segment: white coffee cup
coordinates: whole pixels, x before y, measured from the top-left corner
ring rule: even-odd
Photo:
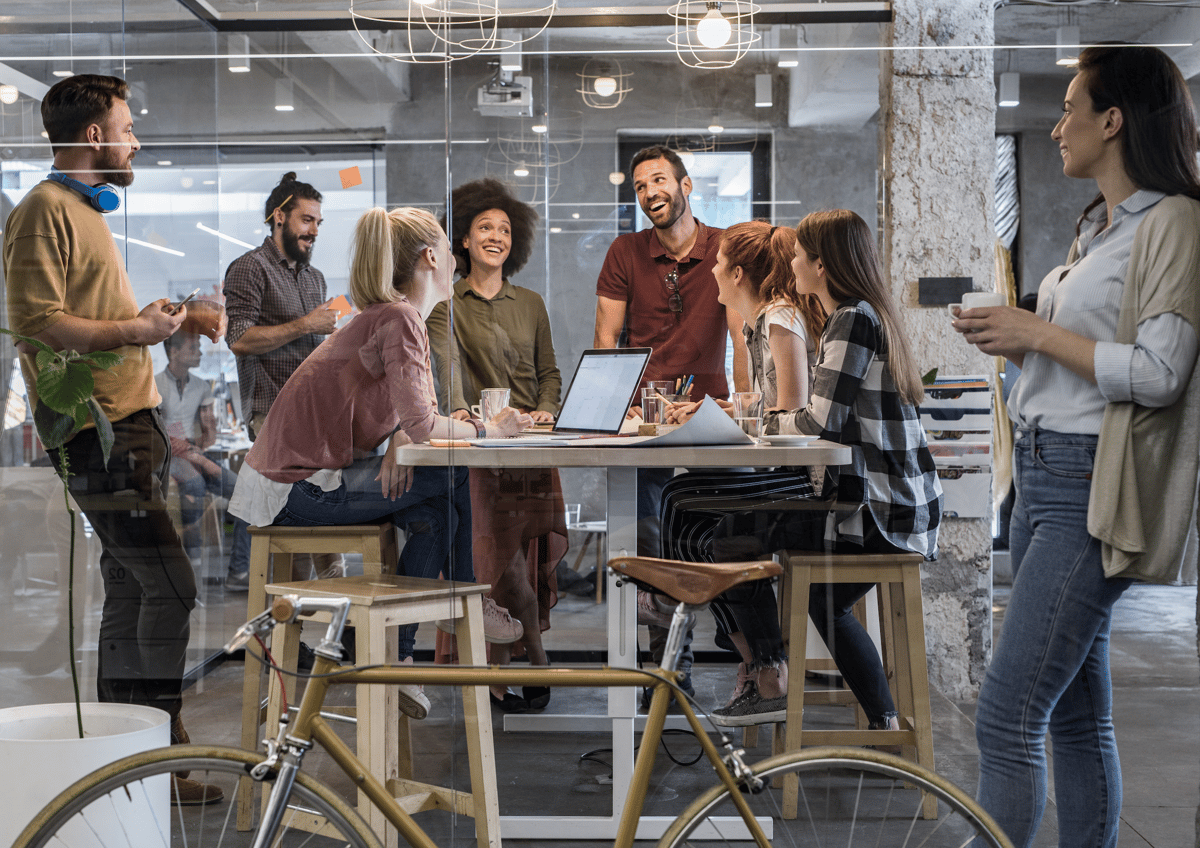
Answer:
[[[948,311],[952,317],[957,317],[955,310],[970,309],[1003,306],[1007,303],[1004,294],[994,292],[974,291],[962,294],[962,303],[948,304]]]

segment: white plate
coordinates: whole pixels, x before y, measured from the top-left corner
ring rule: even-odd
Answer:
[[[761,438],[769,444],[773,446],[804,446],[818,439],[818,437],[813,435],[763,435]]]

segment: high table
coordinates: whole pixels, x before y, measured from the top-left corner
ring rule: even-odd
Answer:
[[[688,447],[591,447],[584,444],[529,447],[434,447],[426,444],[401,447],[397,451],[397,463],[412,466],[456,466],[474,468],[598,467],[607,469],[607,556],[636,554],[636,469],[653,467],[718,468],[829,465],[849,464],[851,448],[819,439],[804,446],[755,445]],[[505,717],[517,719],[536,723],[538,730],[593,731],[597,722],[611,728],[613,741],[612,815],[605,817],[550,817],[500,816],[504,839],[614,839],[633,770],[637,691],[632,688],[609,689],[607,717],[541,715]],[[607,616],[608,660],[613,667],[636,667],[636,593],[627,582],[617,589],[615,575],[609,575]],[[636,839],[658,839],[673,818],[644,816],[639,823]]]

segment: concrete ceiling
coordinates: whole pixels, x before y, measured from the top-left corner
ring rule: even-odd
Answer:
[[[4,0],[0,11],[0,82],[10,81],[36,99],[53,80],[48,57],[161,53],[167,63],[174,54],[221,55],[230,49],[223,33],[248,32],[254,54],[283,75],[286,54],[322,54],[342,88],[369,102],[402,102],[410,98],[407,66],[375,57],[360,35],[350,28],[349,0]],[[762,38],[749,57],[765,68],[771,67],[782,37],[796,37],[798,45],[819,50],[799,53],[800,66],[789,71],[787,122],[794,127],[854,127],[863,125],[878,108],[877,53],[883,23],[872,22],[890,14],[889,3],[831,0],[821,3],[761,1],[755,29]],[[1011,69],[1021,73],[1021,111],[999,110],[998,123],[1040,122],[1055,116],[1069,72],[1055,65],[1055,29],[1067,22],[1079,26],[1082,43],[1116,40],[1188,44],[1168,49],[1188,78],[1200,76],[1200,4],[1180,5],[1144,0],[1086,3],[1041,1],[1000,4],[995,13],[995,73]],[[588,0],[560,0],[550,29],[524,47],[527,54],[620,55],[623,50],[636,54],[639,61],[677,61],[664,41],[670,30],[666,4],[597,6]],[[297,79],[302,91],[330,126],[353,124],[321,90],[305,89],[305,79]],[[357,11],[388,16],[387,7],[406,7],[404,0],[353,0]],[[402,33],[365,32],[366,39],[393,44]],[[539,5],[543,0],[501,0],[504,7]]]

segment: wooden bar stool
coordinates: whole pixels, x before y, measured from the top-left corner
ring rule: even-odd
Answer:
[[[438,808],[475,818],[478,848],[500,847],[499,815],[490,706],[486,686],[462,686],[462,694],[471,786],[470,793],[415,781],[413,775],[409,719],[400,710],[394,685],[361,685],[356,687],[357,753],[369,772],[379,778],[409,813]],[[357,662],[361,665],[397,663],[397,626],[454,618],[460,656],[464,665],[486,666],[481,596],[491,589],[488,584],[450,584],[445,581],[387,575],[337,578],[266,585],[267,595],[295,594],[304,597],[348,597],[351,602],[347,623],[356,627]],[[278,663],[294,670],[301,630],[300,623],[277,626],[273,643]],[[397,844],[398,833],[360,789],[358,811],[388,847]],[[273,679],[269,687],[267,721],[269,727],[277,726],[281,711],[280,686]],[[291,819],[292,826],[316,832],[324,822],[320,817],[303,815]],[[328,620],[328,616],[316,615],[312,620]],[[289,702],[294,702],[294,691],[288,694]]]
[[[803,746],[832,745],[901,745],[902,756],[934,771],[931,713],[926,658],[920,572],[923,556],[911,553],[877,554],[832,554],[820,552],[788,551],[780,592],[781,623],[788,646],[789,671],[787,719],[781,746],[777,727],[773,752],[798,750]],[[807,697],[810,703],[845,703],[847,693],[828,695],[805,692],[805,677],[809,598],[812,583],[879,583],[884,668],[890,682],[899,716],[900,731],[867,730],[860,716],[855,729],[804,730],[803,709]],[[784,817],[795,817],[798,783],[792,776],[784,782]],[[937,818],[937,799],[927,793],[922,805],[925,818]]]
[[[251,540],[247,619],[253,618],[267,608],[268,602],[265,586],[275,579],[291,579],[292,555],[306,553],[357,553],[362,555],[364,575],[373,576],[395,571],[398,555],[395,527],[389,518],[374,523],[358,525],[302,527],[265,526],[249,528]],[[248,750],[258,750],[260,746],[260,727],[264,716],[262,684],[266,669],[248,656],[244,665],[241,748]],[[239,830],[249,830],[252,822],[252,783],[248,778],[239,781],[237,826]]]

